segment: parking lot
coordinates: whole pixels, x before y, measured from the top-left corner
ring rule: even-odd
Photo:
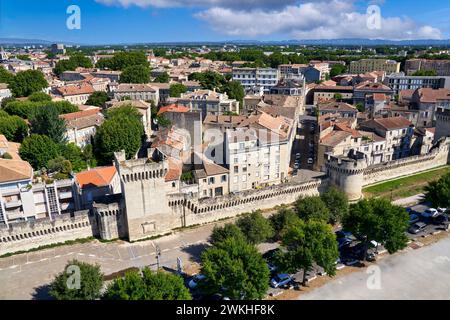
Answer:
[[[336,268],[340,270],[349,266],[357,267],[366,265],[362,262],[363,258],[361,255],[363,251],[358,240],[350,234],[346,233],[341,231],[342,232],[337,232],[339,247],[340,245],[340,259],[337,261]],[[419,248],[413,245],[419,239],[428,237],[436,233],[441,232],[447,228],[447,224],[439,225],[433,224],[432,220],[428,218],[423,218],[420,214],[431,208],[426,204],[422,204],[407,208],[408,211],[419,216],[419,221],[427,225],[423,230],[415,234],[408,232],[407,233],[412,248],[416,249]],[[275,297],[282,294],[287,290],[291,290],[297,287],[303,280],[303,270],[291,275],[292,281],[281,288],[275,288],[271,287],[268,292],[268,296]],[[368,261],[377,261],[379,256],[386,253],[387,251],[381,244],[373,243],[373,245],[369,248],[368,253],[369,254]],[[326,275],[321,267],[315,266],[312,270],[308,272],[306,278],[308,282],[313,281],[319,277]],[[341,241],[350,237],[352,241]],[[276,272],[272,274],[275,276]]]

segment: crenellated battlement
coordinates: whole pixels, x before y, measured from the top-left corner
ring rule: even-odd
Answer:
[[[163,179],[166,175],[168,171],[168,165],[167,161],[156,162],[148,158],[142,158],[136,159],[126,160],[124,156],[124,152],[115,153],[115,165],[121,179],[122,183],[127,183],[145,180],[158,179]]]

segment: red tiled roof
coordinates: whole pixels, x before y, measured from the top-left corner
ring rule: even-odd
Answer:
[[[96,114],[100,112],[100,108],[94,108],[92,109],[84,110],[72,113],[60,115],[61,118],[67,121],[72,120],[78,119],[79,118],[91,116]]]
[[[188,107],[176,105],[177,104],[174,104],[162,107],[161,107],[158,113],[158,116],[167,112],[184,113],[189,111],[190,110]]]
[[[84,188],[90,186],[101,187],[109,185],[117,171],[113,165],[109,167],[97,168],[82,172],[76,174],[76,179],[81,188]]]

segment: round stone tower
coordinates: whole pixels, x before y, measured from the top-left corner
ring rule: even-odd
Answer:
[[[367,163],[363,153],[357,152],[350,152],[349,156],[338,156],[340,157],[330,156],[326,165],[327,171],[331,185],[334,185],[347,194],[350,201],[356,201],[362,198],[362,190],[364,178],[364,172],[367,167]]]

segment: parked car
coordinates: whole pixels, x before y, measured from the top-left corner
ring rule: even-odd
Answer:
[[[309,163],[307,164],[313,164],[314,162],[315,161],[311,158],[309,158],[307,162]]]
[[[408,229],[408,230],[409,233],[413,234],[417,234],[424,230],[426,227],[428,225],[422,222],[418,222],[414,224]]]
[[[274,288],[278,288],[287,285],[293,281],[293,278],[288,274],[278,274],[270,280],[270,285]]]
[[[341,249],[348,246],[352,244],[352,239],[348,238],[339,238],[337,239],[338,243],[338,248]]]
[[[445,224],[449,222],[449,218],[448,215],[444,214],[442,214],[434,218],[432,218],[432,220],[433,224],[438,225],[440,225]]]
[[[437,211],[440,213],[446,213],[448,209],[446,208],[439,208],[441,207],[437,208]]]
[[[411,225],[416,223],[419,222],[420,219],[418,215],[416,214],[410,214],[409,217],[409,219],[410,217],[409,222]]]
[[[338,239],[341,238],[346,238],[353,239],[355,238],[351,232],[346,231],[342,230],[340,230],[335,232],[336,236]]]
[[[191,289],[196,289],[198,285],[199,282],[207,278],[205,277],[207,276],[200,274],[193,276],[191,280],[188,283],[188,287]]]
[[[433,208],[432,208],[425,210],[422,214],[422,216],[425,218],[433,218],[438,216],[439,214],[438,210]]]
[[[295,157],[297,161],[298,160],[301,158],[301,154],[299,153],[297,153]]]
[[[294,169],[299,169],[300,165],[299,162],[296,161],[294,164]]]
[[[298,174],[298,169],[294,169],[292,173],[292,176],[297,176]]]

